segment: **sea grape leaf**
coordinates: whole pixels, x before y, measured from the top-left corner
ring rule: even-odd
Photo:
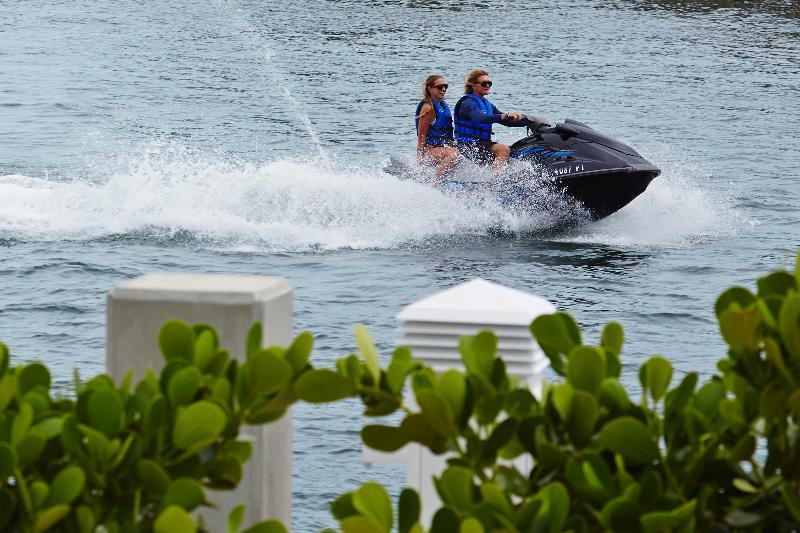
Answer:
[[[625,459],[638,464],[647,464],[657,459],[660,454],[657,444],[648,430],[640,421],[632,417],[625,416],[614,419],[605,425],[600,433],[599,439],[601,444],[613,452],[621,454]]]
[[[377,349],[367,328],[362,324],[355,325],[355,341],[364,360],[365,365],[375,387],[379,386],[380,380],[380,363]]]
[[[373,482],[369,482],[362,485],[354,492],[352,501],[355,508],[360,514],[373,520],[380,525],[387,531],[391,530],[393,523],[393,512],[391,502],[388,494],[386,490],[382,485]]]
[[[192,327],[184,321],[178,320],[168,320],[162,326],[159,333],[159,346],[163,355],[166,360],[177,359],[181,359],[187,361],[193,361],[195,336]]]

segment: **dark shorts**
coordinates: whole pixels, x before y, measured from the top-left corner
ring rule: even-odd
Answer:
[[[477,143],[460,143],[458,146],[459,152],[466,158],[478,164],[491,164],[494,160],[495,156],[491,148],[498,143],[491,141],[481,141]]]

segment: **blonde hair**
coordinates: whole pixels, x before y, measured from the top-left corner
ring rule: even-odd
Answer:
[[[467,75],[465,82],[464,88],[465,94],[473,94],[473,85],[477,84],[479,78],[483,76],[488,76],[489,74],[487,70],[481,69],[472,69]]]
[[[430,102],[431,100],[430,88],[434,86],[434,82],[438,79],[444,79],[444,76],[437,74],[432,74],[427,77],[424,81],[422,85],[422,97],[425,102]]]
[[[434,82],[438,79],[444,79],[444,76],[437,74],[432,74],[427,77],[423,82],[422,87],[422,95],[423,101],[427,103],[431,103],[432,99],[430,92],[430,88],[434,86]],[[414,118],[418,119],[421,118],[425,113],[422,113]]]

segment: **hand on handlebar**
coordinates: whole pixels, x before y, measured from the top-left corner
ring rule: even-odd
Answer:
[[[519,121],[522,119],[522,115],[518,112],[514,111],[516,112],[512,112],[506,113],[506,119],[510,119],[514,121]]]

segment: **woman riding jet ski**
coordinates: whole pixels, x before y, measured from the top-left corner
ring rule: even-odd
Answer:
[[[569,119],[554,126],[541,119],[531,119],[515,113],[503,114],[484,98],[478,100],[468,93],[455,106],[455,138],[459,151],[468,159],[482,165],[493,163],[495,178],[491,184],[480,178],[480,172],[471,171],[459,161],[453,169],[448,167],[434,183],[440,188],[460,191],[487,190],[503,204],[516,210],[523,209],[536,213],[549,207],[538,200],[542,187],[555,191],[570,204],[578,204],[587,213],[590,220],[599,220],[619,210],[645,191],[650,182],[660,174],[660,170],[628,146],[598,132],[586,124]],[[529,135],[509,147],[491,141],[491,124],[498,122],[510,126],[527,126]],[[393,155],[385,171],[398,177],[418,180],[431,180],[402,156]],[[511,172],[497,173],[509,158],[525,164]],[[482,113],[475,114],[461,111],[478,105],[482,106]],[[478,82],[479,90],[490,89],[490,84],[484,87]],[[554,209],[563,210],[562,201]],[[586,218],[580,215],[575,223]]]
[[[510,146],[492,141],[492,123],[498,123],[511,127],[527,126],[525,122],[521,122],[522,116],[519,112],[503,113],[486,98],[493,84],[487,71],[480,69],[474,69],[468,73],[465,83],[465,95],[456,103],[454,116],[455,126],[455,139],[460,153],[465,157],[479,164],[491,164],[495,175],[503,169],[510,156]]]

